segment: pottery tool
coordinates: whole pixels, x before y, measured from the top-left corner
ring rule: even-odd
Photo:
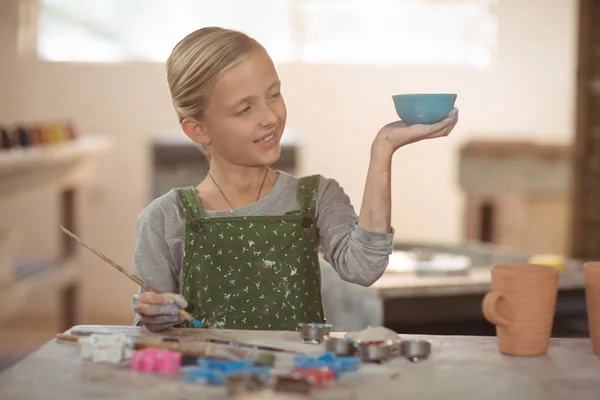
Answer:
[[[211,338],[198,338],[199,341],[201,341],[230,346],[242,347],[265,351],[280,352],[290,353],[297,354],[305,354],[300,352],[276,347],[257,345],[249,343],[242,342],[238,342]]]
[[[136,350],[151,348],[168,350],[182,353],[183,356],[201,357],[225,360],[232,360],[251,359],[255,365],[273,366],[276,358],[272,353],[250,349],[247,350],[239,347],[231,347],[217,346],[208,343],[188,342],[176,343],[160,341],[149,341],[136,338],[132,338],[132,348]],[[80,338],[89,338],[89,336],[82,336],[67,334],[59,334],[54,337],[60,341],[78,342]]]
[[[90,246],[85,243],[77,236],[62,226],[61,225],[59,229],[95,254],[123,274],[147,291],[159,292],[155,290],[149,286],[136,276],[125,269],[116,263],[112,260]],[[180,308],[179,314],[183,316],[187,320],[195,327],[202,328],[203,326],[202,322],[196,319],[188,312]]]

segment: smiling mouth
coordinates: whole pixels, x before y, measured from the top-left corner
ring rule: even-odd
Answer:
[[[267,142],[273,139],[275,135],[275,133],[273,133],[269,135],[255,141],[255,143],[266,142]]]

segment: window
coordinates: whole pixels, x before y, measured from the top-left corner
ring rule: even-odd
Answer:
[[[476,0],[428,0],[307,0],[302,2],[302,18],[304,30],[304,40],[301,58],[307,63],[376,64],[380,65],[419,64],[467,65],[485,67],[492,63],[497,37],[497,20],[492,7],[495,2]]]
[[[164,62],[175,44],[188,33],[203,26],[222,26],[244,31],[259,40],[268,50],[277,63],[295,62],[317,64],[372,65],[453,65],[477,67],[486,67],[492,64],[496,50],[498,24],[495,6],[497,0],[206,0],[110,0],[92,1],[70,0],[26,0],[37,1],[35,52],[39,58],[50,61],[107,62],[137,61]]]
[[[177,42],[187,34],[203,26],[222,26],[244,31],[257,39],[270,51],[277,62],[292,61],[290,18],[290,0],[254,0],[250,1],[228,0],[100,0],[91,1],[71,0],[38,0],[37,25],[37,53],[40,58],[51,61],[107,62],[136,61],[164,62]]]

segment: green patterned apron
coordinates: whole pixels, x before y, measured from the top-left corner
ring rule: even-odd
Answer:
[[[321,284],[315,211],[318,185],[318,175],[301,178],[298,188],[298,199],[302,209],[277,216],[239,216],[210,218],[206,217],[195,187],[177,189],[177,193],[186,218],[186,235],[181,292],[189,305],[187,310],[208,327],[230,329],[296,330],[299,322],[325,322],[320,289]],[[193,327],[186,322],[184,327]]]

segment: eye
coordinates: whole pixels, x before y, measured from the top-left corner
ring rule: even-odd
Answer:
[[[252,107],[248,106],[246,107],[240,111],[236,112],[235,115],[240,116],[242,116],[248,113],[251,109],[251,108]]]
[[[276,99],[281,97],[281,92],[277,92],[271,95],[271,99]]]

